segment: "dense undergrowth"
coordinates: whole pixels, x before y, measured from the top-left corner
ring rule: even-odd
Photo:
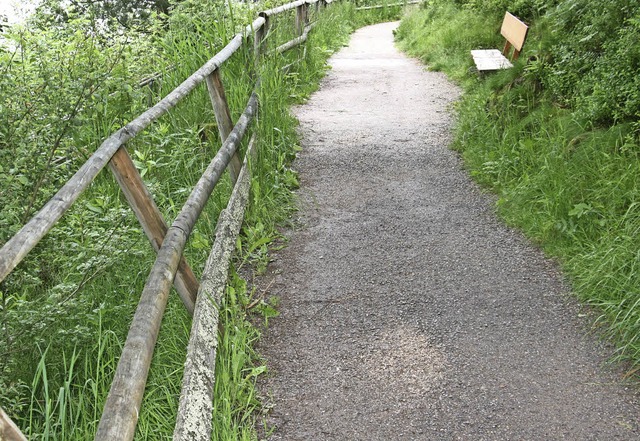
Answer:
[[[640,369],[640,90],[640,4],[634,1],[556,0],[432,0],[422,5],[420,10],[404,19],[397,34],[401,47],[426,62],[431,68],[444,71],[464,87],[465,93],[457,105],[458,119],[454,147],[460,151],[472,175],[499,195],[498,210],[507,222],[522,229],[550,255],[559,259],[581,300],[594,307],[599,317],[595,322],[616,345],[615,359],[629,363],[629,376]],[[475,73],[469,51],[478,48],[502,48],[502,38],[499,34],[501,20],[507,8],[530,25],[529,35],[520,59],[512,70],[482,75]]]
[[[174,1],[170,14],[144,14],[144,20],[136,23],[132,14],[126,27],[69,9],[60,16],[59,2],[49,1],[29,23],[4,30],[0,53],[0,244],[5,242],[36,212],[94,151],[102,140],[166,94],[210,58],[238,31],[273,3],[228,4],[206,0]],[[0,404],[31,439],[89,439],[93,436],[137,301],[155,256],[109,171],[105,170],[61,221],[0,286]],[[257,73],[251,48],[239,52],[223,67],[223,79],[234,121],[243,110],[257,77],[261,76],[259,117],[252,130],[258,133],[259,153],[255,164],[251,200],[234,261],[228,291],[221,306],[221,332],[217,364],[213,440],[256,439],[254,424],[260,404],[253,385],[264,369],[251,345],[260,336],[251,316],[267,318],[276,312],[237,272],[261,272],[268,261],[268,246],[279,235],[276,228],[293,210],[291,191],[297,186],[297,178],[289,166],[297,151],[296,122],[287,111],[291,103],[303,101],[316,87],[325,70],[325,60],[358,26],[398,16],[399,7],[365,13],[354,11],[354,4],[337,2],[324,11],[307,44],[284,55],[266,56]],[[206,88],[201,87],[127,146],[129,151],[167,221],[171,222],[220,144]],[[166,439],[172,435],[191,320],[174,292],[167,308],[142,407],[136,439]],[[216,189],[192,235],[185,254],[196,274],[200,273],[210,248],[217,217],[232,189],[227,177]],[[293,37],[293,16],[274,19],[270,40],[280,44]],[[138,87],[141,78],[161,73],[149,86]]]

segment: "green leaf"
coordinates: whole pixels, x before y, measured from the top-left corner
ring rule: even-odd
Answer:
[[[579,218],[593,211],[593,207],[588,204],[584,203],[580,203],[575,205],[574,205],[573,209],[568,212],[569,216],[575,217]]]
[[[263,237],[252,244],[248,252],[250,254],[260,247],[271,242],[274,239],[271,237]]]
[[[89,210],[93,212],[98,214],[102,214],[103,212],[104,211],[100,208],[90,203],[87,203],[86,206]]]

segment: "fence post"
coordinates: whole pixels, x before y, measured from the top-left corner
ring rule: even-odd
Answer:
[[[168,228],[163,217],[130,157],[125,147],[121,146],[116,152],[110,161],[109,166],[125,196],[141,225],[153,248],[157,253],[161,246]],[[198,280],[184,258],[182,256],[174,283],[176,289],[189,313],[193,314],[196,296],[199,288]]]
[[[259,61],[262,52],[265,48],[266,42],[266,37],[268,34],[269,28],[269,17],[265,15],[264,20],[265,20],[263,26],[258,29],[254,31],[254,57],[256,65],[256,71],[259,66]]]
[[[220,74],[219,69],[215,69],[206,79],[206,81],[216,120],[220,136],[223,143],[229,135],[233,129],[234,125],[232,121],[225,93]],[[242,165],[237,152],[233,156],[229,165],[229,169],[233,185],[237,181]]]
[[[297,6],[296,9],[295,27],[297,35],[302,35],[305,27],[308,21],[307,10],[307,5],[305,2],[304,4]]]

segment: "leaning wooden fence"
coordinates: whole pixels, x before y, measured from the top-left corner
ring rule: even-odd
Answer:
[[[50,230],[88,187],[102,169],[108,165],[157,254],[156,260],[146,282],[126,340],[97,431],[96,440],[133,440],[149,369],[170,289],[174,285],[187,310],[194,315],[180,403],[180,414],[175,428],[174,439],[210,439],[217,311],[215,306],[226,284],[229,260],[242,220],[250,179],[246,158],[243,164],[236,152],[258,110],[258,97],[254,91],[237,123],[232,121],[220,72],[224,63],[253,36],[253,50],[256,61],[261,57],[268,35],[270,22],[275,16],[291,11],[295,12],[296,39],[276,48],[279,54],[306,41],[310,28],[308,7],[315,4],[317,12],[333,0],[300,0],[260,13],[256,20],[233,38],[223,49],[155,105],[106,139],[96,151],[45,206],[13,237],[0,249],[0,282],[6,277]],[[188,199],[171,225],[167,225],[126,148],[126,143],[175,106],[202,83],[206,83],[223,144],[193,189]],[[183,256],[186,243],[211,193],[227,168],[235,185],[229,204],[219,217],[215,242],[204,271],[203,280],[199,282]],[[255,149],[253,138],[248,149],[248,155]]]
[[[217,327],[217,306],[226,285],[230,258],[242,221],[250,184],[248,158],[241,160],[237,151],[258,109],[258,95],[253,92],[239,120],[234,124],[231,117],[220,72],[225,62],[253,36],[253,51],[256,62],[267,53],[265,47],[269,34],[271,21],[280,14],[295,12],[295,30],[297,37],[274,48],[270,53],[282,53],[304,43],[312,27],[309,7],[314,4],[316,15],[333,0],[298,0],[260,13],[256,20],[233,38],[224,48],[160,101],[106,139],[95,152],[43,208],[14,236],[0,250],[0,283],[10,273],[52,228],[104,168],[108,165],[155,251],[157,256],[146,282],[125,343],[96,434],[95,440],[131,440],[134,436],[147,378],[163,315],[172,284],[193,318],[177,419],[173,440],[210,440]],[[159,118],[167,113],[202,83],[206,83],[222,143],[221,147],[195,186],[172,225],[168,226],[126,149],[126,144]],[[216,238],[204,270],[202,280],[198,281],[183,255],[186,243],[215,186],[228,168],[234,188],[226,209],[220,214],[216,230]],[[17,428],[0,409],[0,439],[25,439]],[[255,139],[251,138],[246,156],[251,156],[255,149]]]

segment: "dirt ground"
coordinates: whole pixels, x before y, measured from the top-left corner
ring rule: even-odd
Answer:
[[[441,73],[426,72],[423,66],[399,53],[393,45],[392,29],[398,24],[389,23],[364,28],[355,33],[349,46],[331,58],[332,69],[310,101],[295,111],[301,122],[304,150],[294,165],[301,177],[299,227],[291,232],[289,246],[276,254],[264,284],[271,283],[270,294],[280,297],[281,316],[270,321],[259,350],[267,358],[270,373],[260,389],[272,404],[267,423],[276,426],[270,440],[640,440],[638,421],[640,406],[637,390],[621,381],[621,375],[605,363],[611,352],[589,333],[589,320],[568,293],[557,267],[522,237],[496,220],[492,199],[471,182],[455,153],[447,149],[452,123],[451,106],[460,93]]]

